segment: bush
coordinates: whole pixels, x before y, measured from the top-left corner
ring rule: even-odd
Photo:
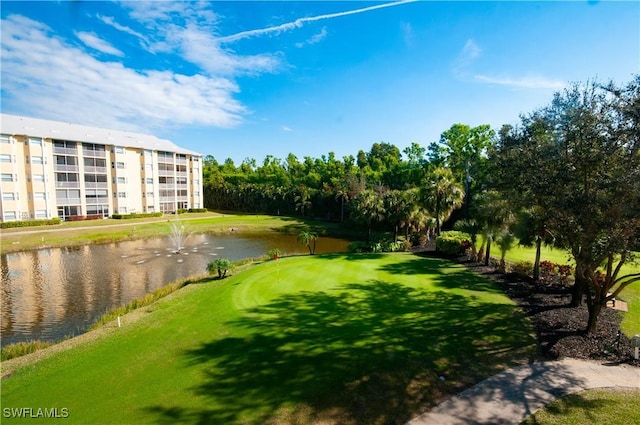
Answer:
[[[188,212],[193,213],[199,213],[208,212],[208,209],[206,208],[192,208],[188,209]]]
[[[436,251],[447,256],[456,256],[464,254],[467,249],[471,247],[471,236],[466,233],[458,231],[448,231],[440,233],[442,234],[436,238]]]
[[[529,261],[522,261],[515,263],[511,264],[511,272],[525,276],[531,276],[533,273],[533,263]]]
[[[401,252],[410,250],[411,246],[410,242],[406,243],[403,241],[392,242],[394,241],[374,241],[370,242],[362,241],[356,241],[348,244],[348,251],[354,253],[370,253],[393,252]]]
[[[219,280],[225,278],[228,271],[234,269],[234,264],[228,259],[224,258],[220,258],[212,261],[207,265],[207,270],[211,275],[217,272]]]
[[[62,223],[61,218],[56,217],[51,219],[35,220],[17,221],[13,221],[0,223],[0,228],[10,228],[27,227],[36,226],[53,225],[57,225]]]
[[[117,219],[133,219],[137,218],[158,217],[162,217],[164,213],[160,212],[156,212],[152,213],[142,213],[120,214],[113,214],[110,218]]]

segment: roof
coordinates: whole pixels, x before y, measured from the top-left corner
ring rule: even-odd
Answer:
[[[4,134],[27,136],[110,145],[178,153],[201,156],[201,154],[180,147],[168,140],[151,135],[74,124],[6,114],[0,114],[1,120],[0,131]]]

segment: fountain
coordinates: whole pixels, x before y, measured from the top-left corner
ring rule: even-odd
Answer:
[[[185,231],[185,226],[178,220],[173,221],[170,225],[170,239],[172,242],[174,249],[172,253],[176,254],[180,254],[182,249],[184,248],[184,244],[189,235],[189,233]]]

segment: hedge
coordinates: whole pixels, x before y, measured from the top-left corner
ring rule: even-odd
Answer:
[[[447,231],[441,233],[441,235],[436,238],[436,251],[442,254],[450,256],[455,256],[464,254],[465,250],[471,246],[471,236],[466,233],[458,231]]]
[[[50,219],[36,220],[14,221],[0,223],[0,228],[11,228],[26,227],[37,226],[52,225],[56,225],[61,224],[62,220],[57,217]]]
[[[162,217],[164,213],[160,212],[156,212],[152,213],[141,213],[119,214],[113,214],[110,218],[117,219],[132,219],[137,218],[158,217]]]

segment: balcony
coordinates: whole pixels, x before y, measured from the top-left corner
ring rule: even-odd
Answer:
[[[173,164],[175,163],[174,157],[172,156],[170,156],[158,155],[158,163]]]
[[[56,201],[56,205],[59,206],[69,206],[73,205],[73,206],[82,204],[81,203],[81,199],[79,198],[57,198]]]
[[[178,157],[175,162],[176,164],[183,165],[187,165],[187,159],[185,158],[180,158]]]
[[[79,189],[80,187],[80,182],[72,182],[66,181],[68,182],[62,181],[56,181],[55,186],[57,188],[72,188]]]
[[[176,174],[177,177],[182,177],[186,178],[188,177],[188,173],[186,171],[182,172],[184,171],[180,171],[176,172]]]
[[[172,170],[158,170],[157,176],[174,176],[174,171]]]
[[[160,183],[159,185],[159,189],[167,189],[171,190],[176,189],[176,185],[174,184],[168,184]]]
[[[86,200],[86,204],[91,205],[100,204],[104,204],[108,203],[108,197],[90,197],[92,198],[87,197]]]
[[[160,198],[159,196],[159,201],[162,202],[174,202],[176,201],[176,197],[174,196],[161,196]]]
[[[84,157],[89,157],[106,158],[106,151],[104,150],[82,149],[84,150],[82,152]]]
[[[53,149],[53,153],[55,154],[68,155],[77,156],[78,152],[77,148],[73,148],[59,147],[54,146]]]
[[[96,166],[86,166],[85,164],[84,168],[84,172],[87,173],[106,174],[107,172],[107,168],[106,166],[102,167]]]
[[[79,170],[79,166],[77,165],[56,164],[54,164],[54,165],[54,171],[69,172],[78,172]]]
[[[108,189],[109,187],[109,183],[107,182],[85,182],[85,188],[88,189]]]

